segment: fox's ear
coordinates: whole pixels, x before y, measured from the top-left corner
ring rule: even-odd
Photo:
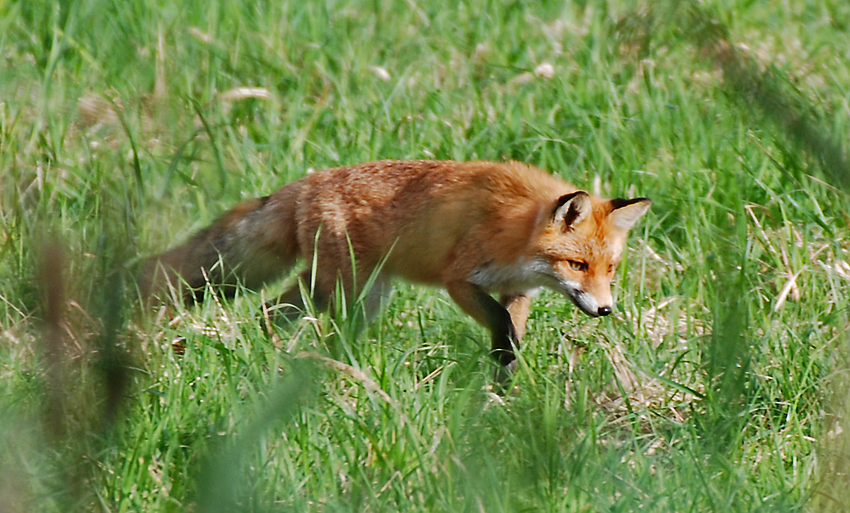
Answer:
[[[638,198],[628,199],[616,198],[611,200],[610,199],[613,209],[609,216],[612,223],[619,228],[626,230],[630,230],[636,223],[648,210],[651,204],[651,200],[644,198]]]
[[[577,191],[576,192],[561,196],[558,200],[553,215],[553,221],[557,224],[561,224],[564,231],[569,230],[584,219],[590,214],[592,207],[590,197],[585,191]]]

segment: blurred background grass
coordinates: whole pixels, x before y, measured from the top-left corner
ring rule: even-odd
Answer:
[[[847,445],[843,427],[846,404],[847,249],[848,7],[845,2],[466,2],[450,9],[436,2],[260,2],[0,1],[0,475],[0,511],[128,510],[517,511],[846,510]],[[514,396],[490,394],[486,334],[439,292],[401,284],[381,317],[356,339],[351,321],[317,314],[269,338],[261,327],[258,293],[177,312],[141,311],[133,279],[138,261],[186,237],[240,199],[261,195],[311,170],[380,158],[517,159],[537,165],[602,195],[651,196],[654,208],[630,239],[630,252],[617,278],[618,311],[612,319],[588,320],[562,298],[546,292],[535,303]]]

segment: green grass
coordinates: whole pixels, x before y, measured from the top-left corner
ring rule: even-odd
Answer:
[[[839,0],[772,3],[704,2],[688,11],[660,1],[652,9],[629,2],[465,2],[451,9],[432,1],[189,2],[0,0],[0,422],[0,510],[5,511],[752,511],[847,510],[847,311],[850,293],[845,141],[850,131],[849,7]],[[187,237],[240,199],[263,195],[309,171],[380,158],[514,159],[529,162],[604,195],[650,196],[654,206],[633,234],[616,282],[617,308],[611,319],[588,319],[560,296],[545,292],[535,301],[513,394],[492,394],[486,332],[458,310],[444,292],[399,284],[387,309],[360,335],[354,317],[315,315],[269,338],[261,325],[261,295],[247,291],[234,301],[161,312],[142,310],[133,282],[139,261]],[[710,44],[721,35],[740,51],[741,68]],[[239,87],[264,87],[261,97],[227,99],[224,93]],[[61,298],[47,284],[64,290],[57,319],[44,304]],[[551,79],[534,74],[541,62],[555,68]]]

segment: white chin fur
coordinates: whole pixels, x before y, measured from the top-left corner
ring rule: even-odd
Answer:
[[[594,317],[598,316],[599,305],[594,297],[586,293],[581,292],[567,294],[581,310],[588,315]]]
[[[474,284],[489,292],[514,293],[531,291],[545,287],[561,293],[568,297],[584,312],[588,315],[594,317],[598,316],[599,304],[595,297],[581,290],[579,284],[561,279],[548,262],[541,258],[531,258],[506,266],[488,265],[475,270],[471,275],[469,281]]]

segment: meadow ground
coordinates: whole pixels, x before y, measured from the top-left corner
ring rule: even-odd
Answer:
[[[850,128],[850,5],[845,0],[660,2],[592,1],[538,2],[469,0],[449,9],[435,0],[280,2],[204,1],[6,0],[0,10],[0,511],[803,511],[848,509],[847,334],[850,288],[847,139]],[[612,317],[589,320],[563,298],[544,292],[535,303],[513,394],[493,394],[486,331],[461,313],[443,292],[400,284],[386,310],[360,334],[357,313],[310,314],[294,326],[266,335],[258,292],[171,311],[142,309],[133,280],[140,260],[183,239],[241,199],[262,195],[315,169],[382,158],[513,159],[529,162],[603,195],[650,196],[654,207],[633,233],[615,284],[618,301]]]

